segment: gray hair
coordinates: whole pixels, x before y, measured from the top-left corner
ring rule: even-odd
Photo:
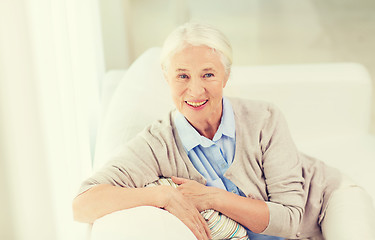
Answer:
[[[164,43],[162,50],[160,59],[163,71],[166,71],[170,63],[170,58],[176,53],[181,50],[188,45],[199,46],[204,45],[212,49],[218,53],[220,57],[226,72],[228,74],[230,71],[232,63],[232,50],[231,45],[229,41],[224,34],[217,29],[210,25],[199,23],[193,23],[189,22],[179,27],[172,32],[167,38]]]

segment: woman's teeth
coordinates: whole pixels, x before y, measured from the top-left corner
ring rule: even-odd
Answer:
[[[208,100],[205,100],[201,102],[193,102],[187,101],[185,102],[191,106],[195,107],[199,107],[205,104]]]

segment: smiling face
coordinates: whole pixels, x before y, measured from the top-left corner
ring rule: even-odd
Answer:
[[[210,129],[216,131],[220,123],[222,112],[222,102],[223,90],[230,75],[226,73],[219,54],[206,46],[193,46],[189,45],[171,57],[165,76],[169,84],[173,100],[177,108],[194,127],[203,135],[205,131]]]

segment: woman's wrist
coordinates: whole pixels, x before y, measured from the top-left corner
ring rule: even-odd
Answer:
[[[220,209],[220,207],[223,195],[222,197],[222,193],[226,191],[218,188],[212,187],[207,187],[209,188],[208,197],[206,203],[206,209],[212,209],[216,210]]]
[[[170,191],[173,190],[174,190],[171,186],[159,185],[161,186],[150,187],[150,201],[151,199],[150,205],[160,208],[164,208],[167,206],[170,199],[171,194]]]

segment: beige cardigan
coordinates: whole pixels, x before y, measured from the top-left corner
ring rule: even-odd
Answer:
[[[335,169],[327,166],[322,162],[298,152],[291,137],[286,123],[280,111],[269,103],[229,98],[232,104],[235,117],[236,129],[236,149],[234,161],[224,175],[242,190],[245,195],[252,198],[265,200],[269,208],[270,214],[270,222],[263,234],[278,236],[293,239],[301,239],[321,234],[319,224],[324,216],[325,211],[330,194],[337,188],[341,180],[341,174]],[[182,146],[173,122],[173,110],[166,119],[156,122],[147,128],[127,144],[117,153],[110,157],[109,163],[83,183],[79,192],[83,192],[96,184],[105,183],[123,187],[143,187],[161,177],[177,176],[192,179],[204,184],[206,179],[194,168]]]

